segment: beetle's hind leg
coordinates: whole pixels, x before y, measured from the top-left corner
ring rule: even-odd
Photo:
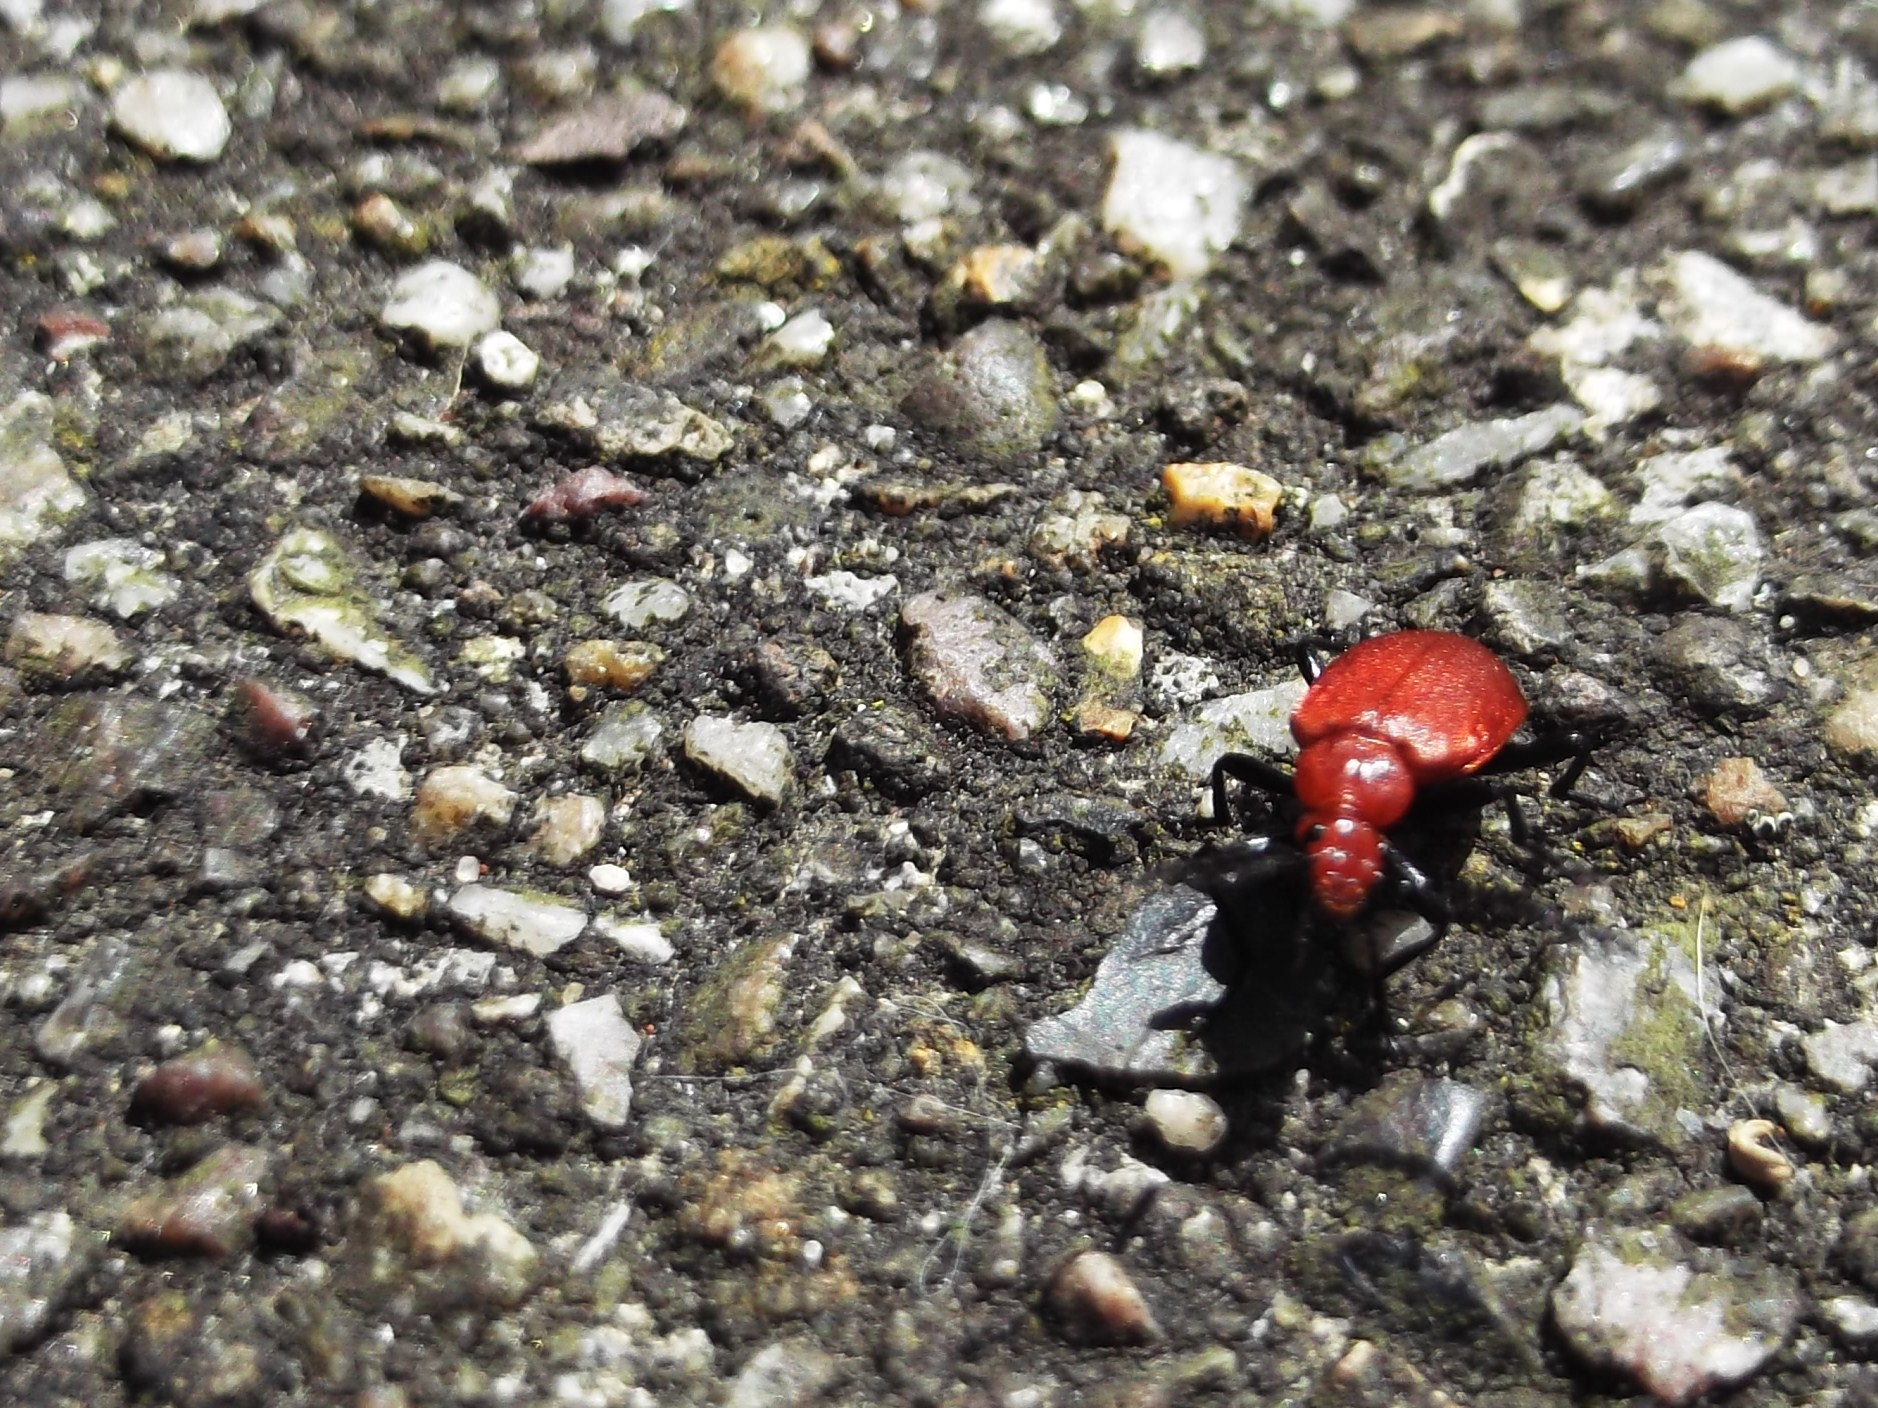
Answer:
[[[1229,793],[1228,781],[1237,780],[1243,787],[1263,791],[1279,797],[1289,796],[1292,791],[1292,776],[1290,772],[1263,758],[1247,753],[1232,752],[1221,755],[1212,766],[1210,781],[1214,824],[1221,825],[1231,824],[1236,818]]]

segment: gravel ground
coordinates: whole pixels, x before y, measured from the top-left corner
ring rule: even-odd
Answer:
[[[22,1404],[1443,1404],[1878,1402],[1878,1121],[1873,1118],[1878,692],[1872,216],[1878,212],[1878,8],[1717,0],[1326,0],[484,4],[0,1],[0,666],[0,1400]],[[1381,983],[1431,932],[1393,903],[1335,925],[1207,823],[1207,769],[1228,748],[1283,760],[1300,653],[1407,626],[1475,635],[1515,669],[1540,739],[1571,729],[1599,743],[1575,792],[1522,773],[1524,842],[1504,810],[1413,815],[1398,837],[1453,905],[1449,932]]]

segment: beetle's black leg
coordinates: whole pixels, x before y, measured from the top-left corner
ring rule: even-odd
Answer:
[[[1573,731],[1561,731],[1541,735],[1529,741],[1512,743],[1503,748],[1478,773],[1484,777],[1566,762],[1567,766],[1549,786],[1549,795],[1558,800],[1568,800],[1595,807],[1605,806],[1599,800],[1576,792],[1575,787],[1589,763],[1597,741],[1588,735]]]
[[[1183,882],[1213,896],[1216,900],[1250,892],[1277,879],[1293,876],[1302,869],[1303,853],[1287,840],[1269,835],[1255,835],[1212,849],[1181,864],[1180,878]]]
[[[1383,854],[1385,864],[1397,887],[1412,908],[1435,927],[1437,939],[1453,922],[1452,908],[1439,888],[1423,871],[1392,845],[1385,845]]]
[[[1214,824],[1230,824],[1233,819],[1227,784],[1229,779],[1234,779],[1246,786],[1255,788],[1280,796],[1291,794],[1292,780],[1290,772],[1264,759],[1250,754],[1233,752],[1221,755],[1214,763],[1210,778]]]

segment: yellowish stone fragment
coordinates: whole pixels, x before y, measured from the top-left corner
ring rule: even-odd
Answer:
[[[463,495],[443,485],[432,481],[406,476],[367,474],[360,478],[360,490],[365,496],[406,517],[420,519],[463,502]]]
[[[1267,474],[1233,462],[1176,462],[1164,467],[1162,479],[1170,498],[1170,518],[1175,527],[1231,528],[1248,538],[1263,537],[1272,531],[1283,485]]]
[[[1138,684],[1143,660],[1143,632],[1140,623],[1117,613],[1101,619],[1080,641],[1086,657],[1089,688],[1076,708],[1074,720],[1078,733],[1119,743],[1129,738],[1140,717]]]
[[[665,651],[650,642],[590,639],[571,646],[564,659],[564,667],[571,687],[601,687],[630,692],[645,682],[663,661]]]
[[[952,275],[967,298],[976,303],[994,307],[1007,306],[1021,300],[1033,284],[1037,254],[1027,246],[1016,244],[979,245],[967,252],[956,266]]]
[[[1841,758],[1855,762],[1868,762],[1878,755],[1878,686],[1853,688],[1826,719],[1823,730],[1824,739],[1829,749]]]
[[[427,895],[423,888],[397,875],[383,872],[371,875],[366,881],[363,888],[366,897],[379,912],[388,917],[408,921],[421,917],[427,906]]]
[[[587,794],[571,794],[543,799],[535,810],[535,829],[529,840],[530,847],[547,863],[560,867],[572,865],[597,845],[603,832],[606,810],[600,798]]]
[[[1139,676],[1143,662],[1144,633],[1141,624],[1121,614],[1112,614],[1099,620],[1082,639],[1083,648],[1104,673],[1114,678],[1131,680]]]
[[[518,795],[473,766],[452,765],[437,768],[427,775],[417,790],[411,822],[412,834],[427,847],[449,842],[477,825],[505,826],[512,814]]]

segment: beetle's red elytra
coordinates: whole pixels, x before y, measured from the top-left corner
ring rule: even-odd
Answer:
[[[1290,728],[1301,749],[1291,785],[1302,813],[1294,834],[1305,853],[1310,888],[1320,908],[1336,919],[1350,919],[1363,909],[1385,872],[1384,833],[1404,817],[1421,788],[1471,775],[1492,762],[1527,718],[1527,703],[1512,673],[1491,651],[1469,637],[1440,631],[1411,630],[1365,639],[1340,656],[1317,677],[1291,716]]]

